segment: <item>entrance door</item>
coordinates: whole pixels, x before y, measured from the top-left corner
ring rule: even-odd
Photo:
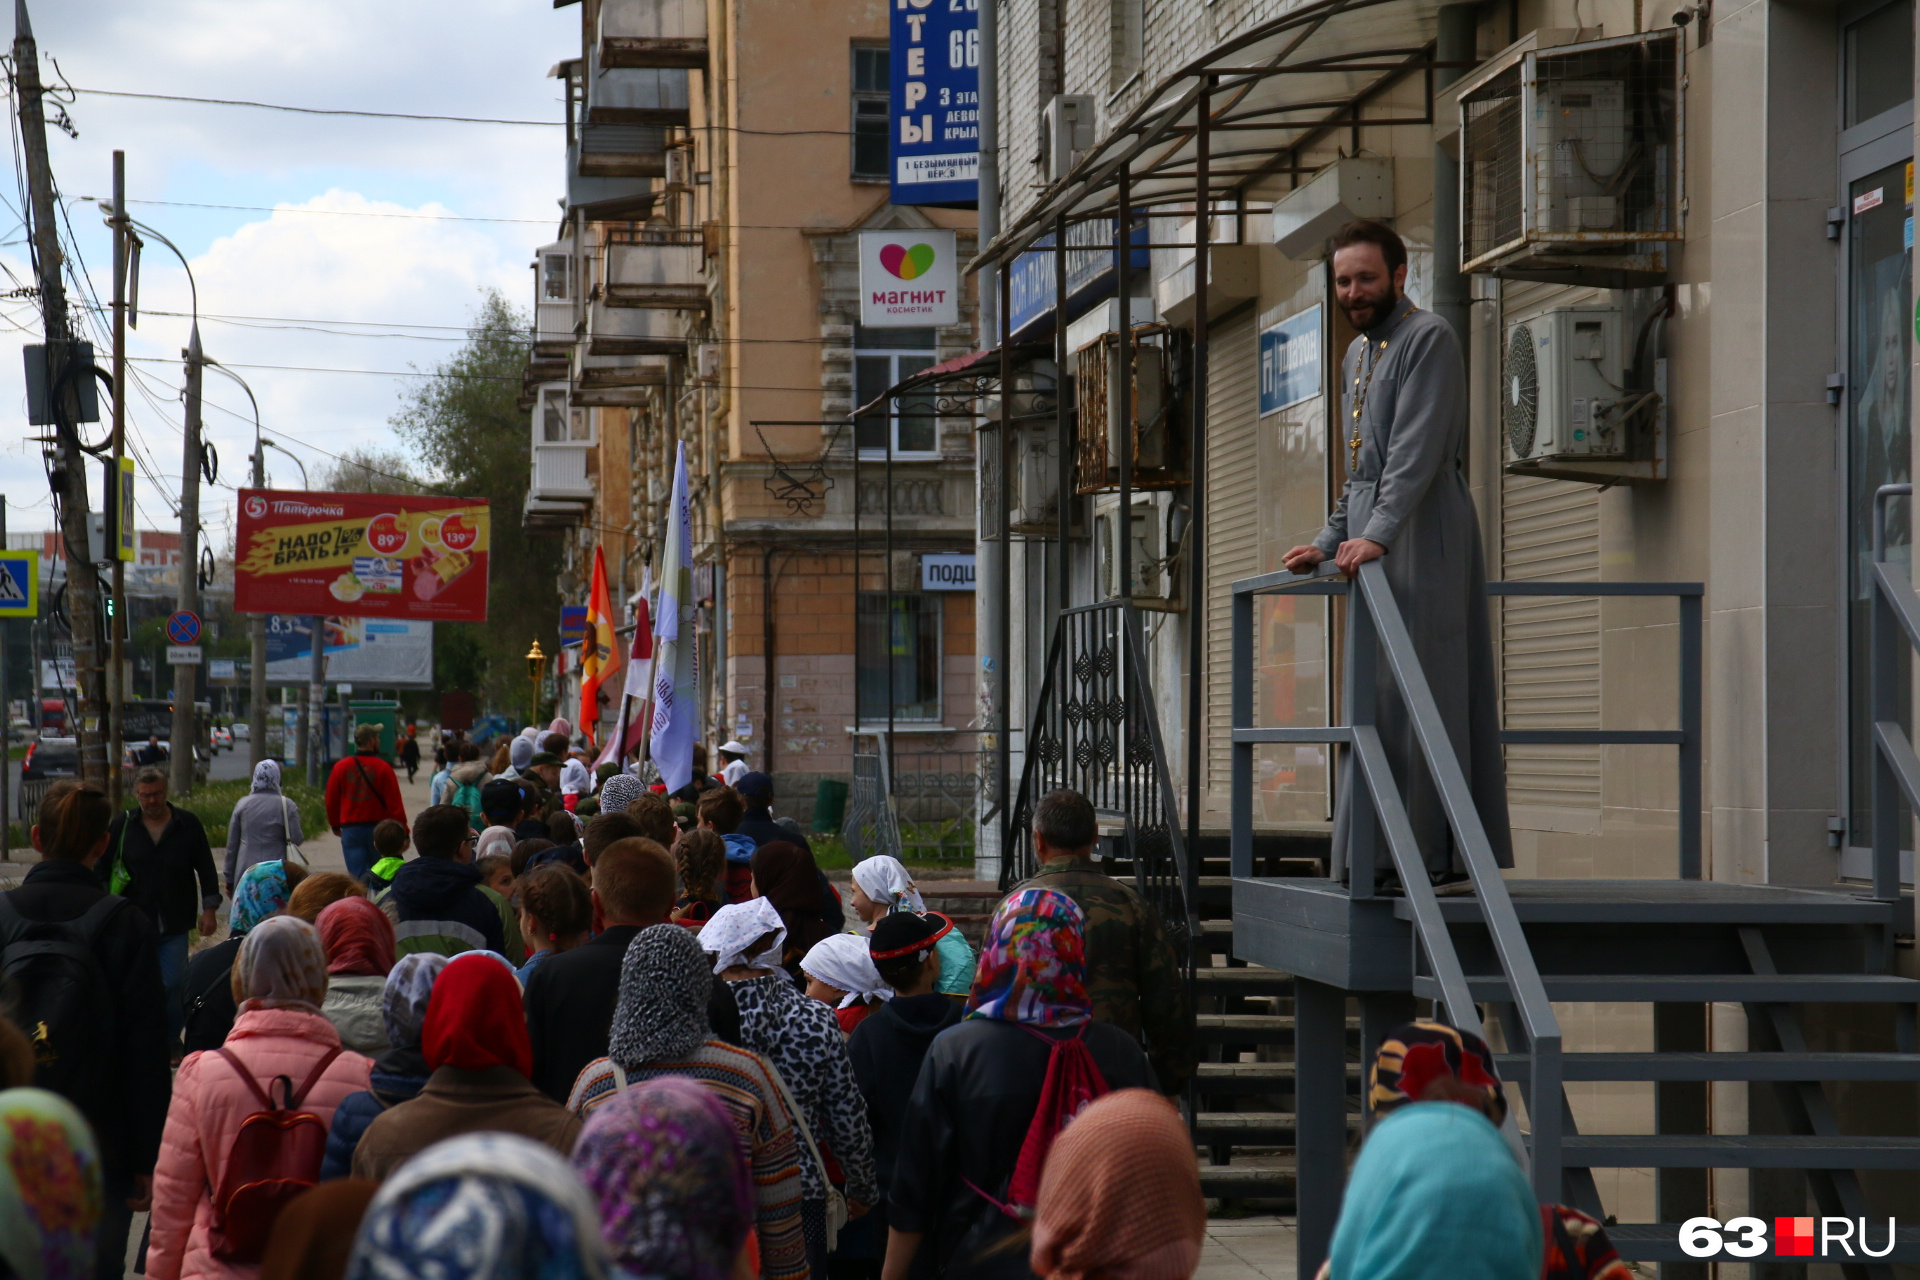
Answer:
[[[1845,454],[1845,519],[1848,661],[1846,697],[1848,726],[1847,839],[1842,874],[1866,875],[1871,767],[1869,740],[1867,635],[1876,489],[1912,479],[1912,446],[1909,417],[1912,330],[1913,160],[1913,0],[1895,0],[1849,12],[1842,33],[1842,94],[1840,195],[1845,222],[1841,308],[1845,379],[1841,423]],[[1888,559],[1911,575],[1912,502],[1896,500],[1889,505],[1885,532]],[[1899,705],[1909,705],[1907,672]]]

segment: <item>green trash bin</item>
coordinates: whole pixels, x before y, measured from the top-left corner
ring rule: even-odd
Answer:
[[[849,792],[849,783],[835,779],[823,779],[818,783],[813,808],[811,830],[817,833],[837,832],[843,823]]]

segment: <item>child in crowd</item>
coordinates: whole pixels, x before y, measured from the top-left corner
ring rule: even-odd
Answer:
[[[550,862],[557,862],[568,866],[583,877],[587,871],[580,840],[586,818],[563,812],[557,813],[549,820],[550,837],[555,848],[530,864],[535,867]]]
[[[705,828],[686,832],[673,850],[682,888],[672,919],[690,927],[697,927],[709,919],[722,905],[717,886],[724,874],[726,866],[725,847],[721,837]]]
[[[554,953],[572,950],[588,939],[592,922],[592,904],[585,880],[562,866],[540,866],[519,883],[518,923],[528,949],[528,958],[518,971],[523,985],[540,963]]]
[[[892,996],[891,988],[884,983],[870,957],[868,939],[855,933],[831,934],[815,944],[801,960],[801,970],[807,981],[806,995],[835,1009],[835,1016],[843,1034],[849,1035],[871,1012]]]
[[[368,892],[378,901],[390,885],[394,875],[402,864],[411,841],[406,825],[393,819],[384,819],[375,826],[372,837],[377,859],[370,869],[367,884]]]
[[[680,835],[680,830],[674,819],[671,805],[663,795],[648,793],[640,796],[630,803],[626,812],[640,822],[644,836],[671,852]]]
[[[753,896],[751,861],[756,845],[751,837],[737,832],[745,813],[745,801],[734,789],[722,786],[711,789],[702,796],[697,807],[700,827],[720,836],[725,845],[726,873],[726,901],[732,903],[744,902]]]
[[[494,853],[476,858],[473,866],[480,874],[480,892],[495,905],[500,917],[505,945],[504,953],[517,968],[526,961],[525,945],[511,900],[513,881],[510,855]]]

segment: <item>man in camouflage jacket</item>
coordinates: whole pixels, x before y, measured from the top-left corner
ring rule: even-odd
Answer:
[[[1162,1091],[1172,1094],[1182,1090],[1192,1070],[1193,1052],[1187,994],[1177,954],[1167,938],[1156,909],[1132,887],[1102,872],[1091,856],[1098,826],[1091,803],[1077,792],[1062,789],[1048,794],[1034,807],[1033,840],[1041,871],[1015,889],[1044,888],[1058,891],[1073,899],[1085,917],[1085,953],[1088,987],[1097,1021],[1110,1023],[1143,1040]]]

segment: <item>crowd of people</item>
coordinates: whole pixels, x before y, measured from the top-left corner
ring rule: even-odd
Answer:
[[[465,1280],[470,1277],[690,1280],[1188,1279],[1199,1263],[1206,1223],[1193,1142],[1173,1101],[1194,1067],[1179,962],[1150,904],[1093,860],[1098,824],[1086,798],[1061,790],[1037,802],[1032,832],[1042,871],[1001,900],[975,949],[891,856],[860,861],[844,891],[820,871],[804,832],[772,813],[773,784],[728,743],[726,769],[673,796],[618,768],[587,769],[563,721],[481,752],[456,739],[437,749],[429,805],[406,822],[393,772],[371,736],[329,778],[328,819],[352,854],[347,874],[307,868],[297,814],[269,761],[235,811],[220,882],[203,828],[141,773],[128,814],[77,782],[50,788],[30,837],[42,859],[1,902],[0,1280],[106,1280],[134,1267],[153,1280]],[[1626,1280],[1598,1224],[1558,1205],[1539,1211],[1499,1129],[1505,1104],[1486,1046],[1453,1029],[1418,1023],[1391,1036],[1373,1070],[1372,1115],[1329,1264],[1333,1278],[1597,1276]],[[168,851],[187,874],[157,884]]]

